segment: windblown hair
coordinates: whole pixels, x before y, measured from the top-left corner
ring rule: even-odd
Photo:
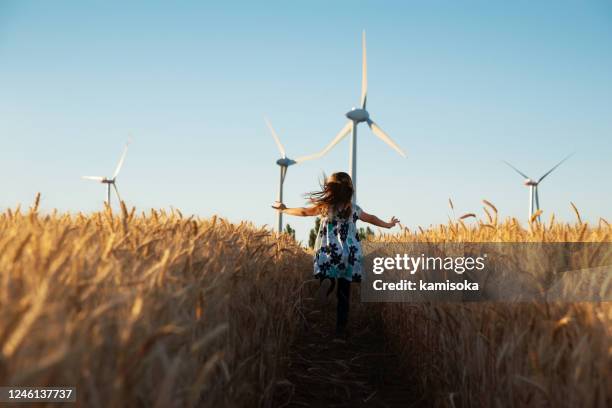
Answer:
[[[352,199],[354,190],[351,177],[346,172],[335,172],[325,180],[320,191],[312,192],[308,194],[310,202],[319,209],[321,214],[324,215],[330,210],[338,213],[341,217],[343,213],[350,214],[350,206]]]

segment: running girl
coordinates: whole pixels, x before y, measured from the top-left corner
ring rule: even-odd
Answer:
[[[297,216],[321,216],[321,221],[315,245],[314,274],[321,282],[317,297],[321,302],[325,302],[337,284],[337,308],[336,335],[344,337],[348,320],[350,293],[350,282],[361,282],[363,257],[359,234],[355,221],[360,220],[384,228],[391,228],[400,222],[393,216],[389,222],[383,221],[377,217],[367,213],[358,206],[352,206],[352,199],[354,190],[351,178],[347,173],[338,172],[331,175],[324,183],[322,190],[308,194],[312,205],[308,207],[288,208],[283,204],[275,202],[274,208],[286,214]]]

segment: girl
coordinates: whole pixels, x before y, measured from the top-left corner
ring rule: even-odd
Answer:
[[[308,207],[288,208],[283,203],[276,203],[272,207],[286,214],[300,216],[321,216],[321,221],[315,245],[314,270],[314,276],[320,279],[321,284],[316,297],[324,304],[337,283],[337,308],[336,335],[344,336],[348,319],[350,292],[350,282],[361,282],[363,256],[356,221],[360,220],[384,228],[391,228],[400,222],[393,216],[389,222],[385,222],[373,215],[364,212],[358,205],[351,205],[354,191],[351,178],[347,173],[339,172],[333,174],[325,181],[321,191],[308,194],[312,205]]]

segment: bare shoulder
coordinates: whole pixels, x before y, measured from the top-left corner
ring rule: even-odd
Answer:
[[[305,207],[304,210],[305,213],[310,216],[320,215],[321,209],[317,206],[308,206],[310,207]]]
[[[359,219],[366,222],[371,222],[373,218],[373,216],[362,209],[358,212]]]

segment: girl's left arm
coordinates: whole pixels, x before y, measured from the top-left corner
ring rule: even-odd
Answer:
[[[296,216],[314,216],[319,214],[319,211],[317,207],[305,207],[289,208],[285,206],[285,204],[277,202],[271,207],[285,214]]]
[[[371,224],[377,226],[385,228],[391,228],[400,222],[394,215],[389,222],[385,222],[376,216],[371,214],[369,214],[362,210],[360,214],[359,219],[363,221]]]

